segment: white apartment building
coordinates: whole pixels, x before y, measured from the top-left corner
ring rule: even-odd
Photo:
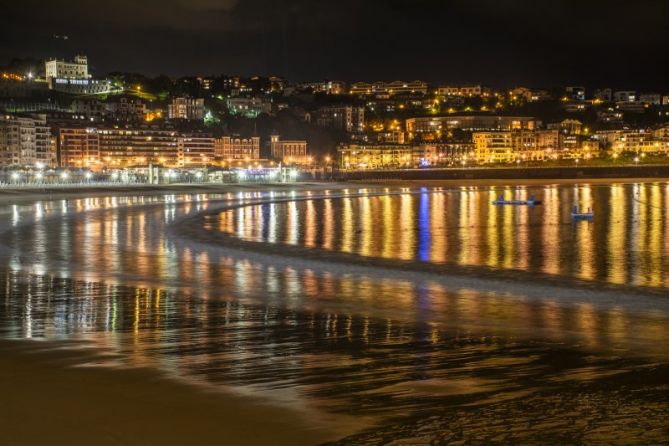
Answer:
[[[0,115],[0,167],[17,166],[34,166],[40,164],[44,166],[50,165],[51,159],[50,149],[51,145],[50,136],[50,129],[47,125],[45,117],[30,118],[7,115]]]

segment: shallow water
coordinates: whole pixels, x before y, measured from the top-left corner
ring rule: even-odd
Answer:
[[[339,252],[350,246],[350,253],[366,256],[409,256],[422,262],[478,261],[474,264],[546,272],[616,284],[617,278],[658,289],[666,286],[667,216],[632,203],[644,202],[663,207],[667,200],[666,185],[650,184],[576,190],[580,197],[589,197],[597,211],[614,196],[626,196],[619,219],[598,216],[593,223],[572,224],[552,196],[572,198],[573,188],[545,188],[545,207],[490,209],[489,198],[499,191],[484,188],[386,197],[337,198],[335,190],[323,200],[278,203],[221,212],[222,206],[290,198],[292,193],[72,200],[8,207],[0,272],[0,338],[89,339],[101,348],[119,353],[107,365],[156,367],[179,379],[259,395],[275,403],[329,414],[354,415],[369,422],[372,431],[344,440],[346,444],[378,444],[402,437],[421,444],[430,441],[540,441],[539,433],[571,443],[581,441],[666,442],[669,304],[660,294],[626,296],[625,304],[603,303],[600,295],[557,290],[530,299],[519,281],[517,293],[454,287],[439,277],[377,268],[347,268],[339,263],[314,265],[279,255],[264,256],[222,248],[216,238],[207,243],[191,243],[183,233],[204,231],[201,219],[181,220],[205,211],[212,213],[205,225],[221,218],[215,229],[232,227],[236,237],[290,243]],[[576,257],[566,240],[602,240],[613,260],[602,262],[599,242],[589,242],[595,257],[582,255],[578,265],[563,265]],[[644,244],[618,259],[618,244],[625,246],[632,239]],[[552,251],[560,256],[557,272],[543,269]],[[420,258],[425,234],[430,236],[426,258]],[[495,252],[509,236],[512,248]],[[168,230],[174,225],[187,227],[179,235]],[[432,247],[446,237],[443,251]],[[462,224],[461,209],[472,210]],[[556,228],[542,220],[551,215]],[[628,231],[618,231],[623,220]],[[421,209],[431,210],[423,219]]]
[[[424,188],[422,193],[384,196],[366,195],[350,198],[320,199],[245,207],[223,212],[207,221],[208,226],[248,241],[294,245],[364,256],[466,266],[479,266],[497,270],[517,270],[634,286],[669,287],[669,183],[654,183],[605,186],[548,186],[541,188],[488,188],[466,187],[441,191]],[[508,199],[528,199],[532,194],[543,203],[536,206],[494,206],[490,203],[500,195]],[[595,209],[594,221],[574,221],[571,216],[572,205],[577,203],[581,210]]]

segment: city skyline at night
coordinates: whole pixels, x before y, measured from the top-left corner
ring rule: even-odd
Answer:
[[[175,446],[604,445],[641,446],[669,444],[669,90],[664,64],[669,41],[669,1],[660,0],[111,0],[23,0],[3,3],[0,17],[0,446]]]

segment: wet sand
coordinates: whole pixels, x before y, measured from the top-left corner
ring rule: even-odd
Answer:
[[[99,348],[78,342],[4,341],[0,342],[0,444],[9,446],[38,445],[210,445],[217,444],[240,445],[310,445],[340,438],[350,432],[350,424],[345,431],[332,420],[323,420],[313,413],[265,405],[251,398],[179,382],[163,376],[156,370],[138,368],[128,369],[82,366],[102,362]]]

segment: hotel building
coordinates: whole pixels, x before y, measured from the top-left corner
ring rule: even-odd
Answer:
[[[413,159],[412,146],[404,144],[348,144],[340,146],[337,150],[340,168],[345,170],[358,169],[386,169],[405,168],[410,167],[413,163]]]
[[[288,165],[308,165],[311,163],[311,159],[308,155],[307,148],[307,142],[302,140],[292,140],[281,141],[279,135],[271,135],[270,144],[272,157],[283,164]]]
[[[50,130],[46,123],[46,117],[20,117],[9,115],[0,115],[0,167],[19,166],[34,166],[39,163],[45,166],[49,166],[51,161],[50,142]]]
[[[475,115],[464,115],[460,116],[452,115],[451,116],[433,117],[422,117],[410,118],[405,121],[406,130],[409,135],[409,140],[419,135],[427,139],[439,138],[443,132],[454,129],[460,129],[470,131],[487,131],[532,130],[538,127],[539,121],[532,117],[501,116],[487,115],[473,116]]]
[[[226,136],[215,140],[215,150],[216,156],[225,162],[256,160],[260,159],[260,137],[242,138]]]

